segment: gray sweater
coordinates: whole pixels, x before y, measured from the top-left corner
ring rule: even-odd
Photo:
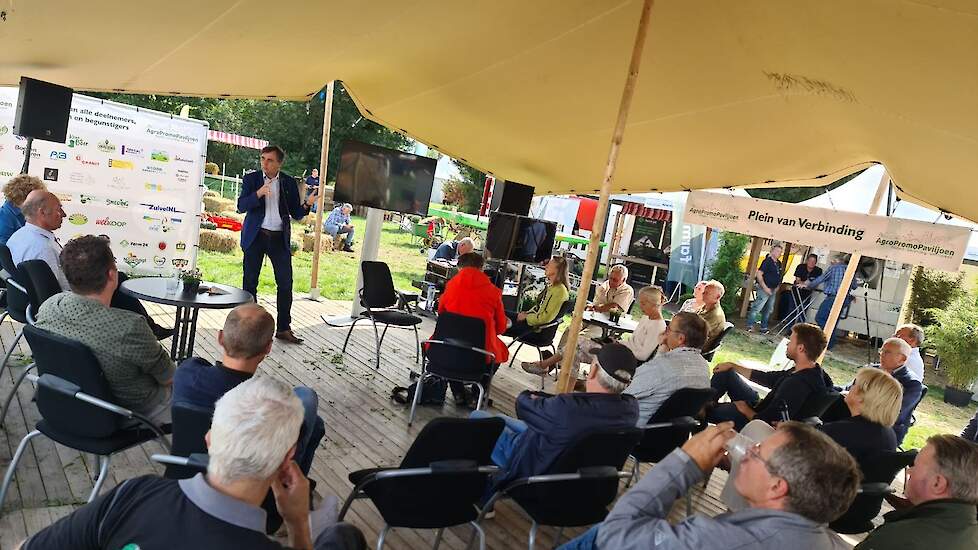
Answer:
[[[841,550],[849,548],[840,538],[826,527],[793,513],[766,509],[753,509],[711,517],[694,515],[673,526],[665,519],[675,501],[684,495],[692,485],[703,482],[703,474],[690,457],[678,448],[652,468],[637,485],[622,496],[599,528],[596,548],[610,550],[647,550],[651,549],[726,550],[750,549]]]

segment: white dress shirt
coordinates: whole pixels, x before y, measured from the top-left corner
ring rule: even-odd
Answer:
[[[48,264],[63,290],[70,290],[68,283],[60,266],[59,257],[62,247],[52,232],[28,222],[25,226],[15,231],[6,244],[10,251],[12,259],[15,265],[28,260],[39,259]]]
[[[265,197],[265,215],[262,223],[261,228],[271,231],[281,231],[283,227],[283,223],[281,213],[279,210],[279,196],[280,190],[278,173],[274,178],[270,178],[263,173],[264,182],[269,185],[269,193]]]
[[[912,378],[917,381],[923,383],[924,371],[924,366],[922,356],[921,356],[919,347],[912,347],[910,356],[907,359],[904,365],[907,369],[911,377]]]

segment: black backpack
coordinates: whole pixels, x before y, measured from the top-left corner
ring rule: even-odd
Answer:
[[[435,376],[429,376],[425,380],[421,390],[420,405],[443,405],[445,401],[448,385],[445,379]],[[416,380],[407,387],[396,386],[392,391],[391,399],[397,403],[402,404],[409,404],[413,402],[418,386],[418,381]]]

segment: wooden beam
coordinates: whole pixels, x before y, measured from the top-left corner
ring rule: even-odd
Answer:
[[[835,328],[846,298],[849,293],[849,288],[862,255],[857,252],[851,255],[844,276],[843,280],[835,297],[830,313],[823,330],[827,340],[830,340]],[[884,171],[872,203],[869,210],[869,215],[875,215],[885,195],[890,182],[888,172]],[[818,359],[818,362],[822,362],[828,347],[826,348]]]
[[[624,220],[621,209],[616,214],[616,216],[608,259],[609,263],[613,263],[614,257],[618,255],[618,252],[622,235],[622,228]]]
[[[762,245],[763,245],[763,239],[759,237],[752,237],[752,242],[751,249],[746,269],[747,279],[744,286],[744,294],[742,298],[742,303],[740,313],[740,317],[746,317],[749,306],[751,294],[756,281],[755,274]]]
[[[320,177],[319,193],[317,199],[316,221],[314,231],[314,246],[310,287],[310,299],[319,299],[318,275],[321,253],[322,227],[324,203],[324,195],[323,190],[327,182],[327,170],[332,108],[335,81],[331,81],[327,84],[324,108],[323,128],[322,135]]]
[[[635,88],[641,64],[641,60],[647,36],[653,0],[644,0],[643,6],[633,47],[629,69],[622,95],[602,183],[596,215],[593,227],[603,228],[606,220],[611,186]],[[600,231],[592,231],[573,316],[569,330],[557,385],[558,392],[563,393],[572,391],[577,377],[576,349],[579,333],[582,327],[582,319],[588,296],[588,291],[600,252],[599,244],[602,236]]]

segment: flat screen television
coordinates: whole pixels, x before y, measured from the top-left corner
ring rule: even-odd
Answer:
[[[556,223],[503,212],[495,212],[490,215],[485,244],[485,252],[489,259],[534,263],[539,263],[551,258],[556,238]]]
[[[427,217],[437,161],[430,158],[349,140],[342,147],[333,198],[334,203],[348,203]]]

